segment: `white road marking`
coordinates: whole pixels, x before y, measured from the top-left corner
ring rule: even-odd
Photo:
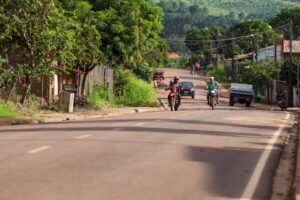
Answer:
[[[91,135],[84,135],[76,137],[76,139],[82,139],[87,138],[93,136]]]
[[[44,150],[46,150],[50,148],[50,146],[44,146],[34,149],[31,150],[26,153],[28,154],[32,154],[40,152]]]
[[[271,140],[270,140],[268,144],[265,148],[263,153],[259,159],[254,171],[251,176],[249,181],[241,197],[243,199],[252,199],[260,179],[262,175],[264,169],[272,151],[270,151],[270,146],[272,146],[272,148],[278,139],[282,131],[285,126],[284,122],[283,124],[281,124],[279,128],[275,133]],[[285,120],[288,120],[290,118],[290,114],[287,114],[285,118]]]
[[[135,126],[139,127],[145,125],[146,123],[147,122],[143,122],[135,124]]]

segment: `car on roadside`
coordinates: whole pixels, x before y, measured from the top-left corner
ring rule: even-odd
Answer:
[[[155,72],[154,70],[153,77],[153,81],[158,80],[164,80],[165,79],[164,72],[165,71],[160,70],[156,70]]]
[[[195,96],[195,88],[193,83],[189,81],[183,81],[179,83],[180,87],[180,95],[183,96],[191,96],[194,100]]]

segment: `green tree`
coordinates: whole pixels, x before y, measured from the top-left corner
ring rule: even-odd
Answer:
[[[68,5],[64,1],[62,5],[67,11],[65,14],[69,20],[67,28],[74,33],[74,42],[71,51],[74,57],[73,64],[74,68],[79,69],[83,74],[83,79],[80,86],[81,95],[83,95],[85,91],[85,87],[88,74],[93,71],[95,67],[102,63],[105,63],[105,59],[103,54],[100,49],[101,47],[101,36],[97,28],[98,25],[102,23],[101,14],[92,10],[92,5],[87,1],[74,1],[68,0]]]
[[[144,0],[122,0],[124,1],[114,0],[109,1],[101,0],[94,0],[90,2],[94,5],[94,9],[101,12],[101,21],[104,22],[97,27],[102,36],[101,39],[102,45],[101,49],[107,58],[109,64],[114,67],[124,67],[128,69],[133,69],[138,67],[142,64],[151,62],[152,58],[147,57],[156,49],[160,51],[165,51],[160,44],[161,40],[159,34],[162,29],[161,18],[162,20],[162,13],[160,8],[152,5]]]
[[[287,28],[288,30],[288,25],[292,20],[293,30],[293,34],[295,38],[299,38],[300,36],[300,7],[296,7],[294,8],[286,8],[282,9],[280,13],[270,20],[271,25],[276,28],[277,26],[278,28],[278,29],[282,31],[282,33],[286,38],[290,38],[290,34],[289,31],[285,31]]]
[[[263,48],[267,46],[273,45],[275,40],[278,35],[277,34],[267,22],[263,20],[249,20],[244,22],[243,22],[236,25],[232,28],[231,27],[230,33],[234,33],[234,36],[237,37],[244,36],[248,36],[247,38],[243,38],[239,41],[237,43],[243,51],[243,53],[247,53],[255,51],[259,49],[259,48]]]
[[[297,85],[297,72],[300,67],[300,59],[293,59],[292,62],[288,61],[285,62],[282,66],[280,74],[280,80],[284,81],[289,82],[289,75],[290,69],[292,73],[291,76],[291,81],[292,85]],[[299,74],[300,76],[300,71]]]
[[[208,55],[210,52],[210,48],[212,48],[212,43],[209,41],[212,40],[212,35],[210,29],[206,28],[202,28],[204,29],[193,29],[187,32],[185,42],[186,46],[194,53],[200,55]]]
[[[254,63],[250,62],[248,62],[244,63],[245,68],[241,74],[240,74],[239,78],[241,82],[251,84],[253,85],[255,90],[258,91],[266,86],[270,84],[270,80],[276,76],[280,70],[279,64],[277,63],[272,63],[267,60],[262,60]]]
[[[55,50],[59,47],[52,45],[55,44],[62,45],[57,41],[64,36],[60,36],[65,32],[61,28],[61,24],[64,20],[53,0],[32,0],[28,1],[20,0],[12,0],[8,1],[2,1],[0,8],[0,40],[1,56],[8,57],[10,63],[12,59],[19,60],[21,64],[16,68],[24,73],[23,82],[25,86],[22,94],[21,103],[24,103],[32,85],[32,81],[41,75],[47,75],[57,67],[52,64],[56,54]]]

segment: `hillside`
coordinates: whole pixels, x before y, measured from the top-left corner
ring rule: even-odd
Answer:
[[[270,13],[270,11],[277,12],[282,8],[289,6],[299,5],[300,0],[292,0],[288,1],[280,0],[267,0],[261,1],[263,0],[229,0],[148,0],[155,4],[164,4],[167,2],[176,6],[176,4],[190,7],[196,5],[200,7],[204,7],[208,9],[209,14],[217,16],[227,14],[232,11],[235,12],[247,14],[252,13],[261,13],[266,12]]]
[[[281,0],[148,0],[152,3],[162,8],[164,12],[164,21],[163,19],[164,28],[162,36],[169,39],[169,41],[173,38],[184,38],[186,31],[192,28],[200,28],[216,26],[230,27],[242,21],[250,19],[268,19],[276,15],[282,9],[287,7],[300,6],[300,0],[291,0],[287,1]],[[178,50],[178,44],[171,41],[170,44],[173,49]]]

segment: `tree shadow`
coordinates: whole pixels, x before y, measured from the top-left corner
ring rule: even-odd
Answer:
[[[83,121],[76,121],[54,122],[50,122],[46,124],[52,125],[75,124],[87,124],[91,123],[104,124],[125,123],[134,123],[145,122],[162,123],[160,122],[169,123],[179,123],[195,125],[205,125],[224,126],[241,128],[245,128],[258,129],[260,132],[262,129],[273,130],[277,130],[279,127],[276,125],[259,125],[253,124],[227,123],[223,121],[209,121],[198,119],[185,119],[183,116],[182,119],[169,119],[161,118],[157,117],[159,118],[136,119],[102,119]],[[177,130],[181,130],[178,132],[185,132],[194,131],[187,129],[189,130],[184,129],[183,131],[180,129],[170,129],[175,131]],[[162,132],[163,132],[164,128],[158,128],[157,131]],[[34,125],[42,128],[44,127],[41,125]],[[86,128],[87,130],[92,127],[85,127],[82,129]],[[93,127],[95,128],[99,128],[100,129],[105,127]],[[5,130],[6,129],[1,129],[4,131],[9,131],[9,129]],[[148,128],[146,127],[140,127],[146,129]],[[121,128],[123,127],[119,127],[117,128]],[[285,130],[289,128],[284,129]]]
[[[209,184],[210,193],[216,194],[216,196],[237,199],[241,198],[247,185],[263,152],[262,149],[245,148],[227,147],[221,148],[199,147],[191,146],[187,148],[186,154],[186,158],[188,161],[208,163],[210,167],[209,171],[212,177],[212,181]],[[261,177],[252,197],[247,197],[250,199],[270,199],[272,188],[273,177],[277,167],[280,154],[280,150],[273,150],[265,166]]]

